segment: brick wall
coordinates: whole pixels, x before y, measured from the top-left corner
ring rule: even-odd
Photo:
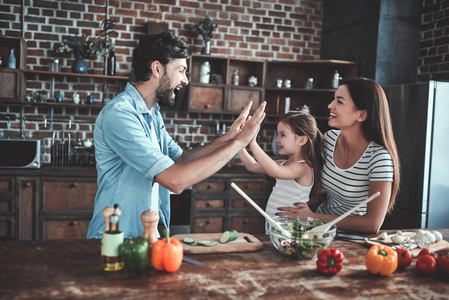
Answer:
[[[449,80],[449,0],[424,0],[423,5],[421,29],[421,37],[418,67],[419,65],[418,82],[424,82],[430,80],[434,80],[445,81]]]
[[[211,43],[213,55],[271,60],[302,60],[319,58],[320,47],[322,4],[321,0],[158,0],[149,1],[109,0],[109,18],[117,21],[118,38],[115,38],[118,75],[128,76],[132,58],[132,51],[141,35],[145,33],[147,22],[165,22],[174,34],[187,36],[194,54],[200,52],[203,40],[190,28],[207,14],[218,26]],[[3,0],[0,5],[0,34],[10,36],[22,36],[27,40],[28,53],[27,68],[33,70],[48,70],[49,60],[58,56],[53,50],[54,45],[68,36],[85,34],[95,38],[101,23],[105,18],[106,0],[70,0],[62,1],[24,0],[24,8],[20,0]],[[8,122],[0,119],[0,137],[19,137],[21,125],[25,130],[24,137],[29,138],[40,138],[44,140],[46,154],[45,161],[50,162],[49,147],[54,131],[57,140],[62,139],[63,131],[81,139],[91,139],[95,119],[101,108],[103,98],[111,98],[121,90],[120,82],[113,80],[104,81],[100,79],[69,77],[56,77],[55,90],[63,93],[65,103],[72,103],[73,92],[77,91],[83,101],[90,93],[96,98],[92,107],[55,107],[53,113],[50,106],[32,104],[24,106],[0,104],[0,113],[16,114],[18,120]],[[168,128],[184,148],[215,139],[215,125],[217,121],[230,125],[235,117],[230,115],[216,115],[169,111],[163,113]],[[50,80],[48,76],[27,74],[26,100],[32,101],[34,93],[41,90],[50,90]],[[275,127],[276,118],[267,118],[261,132],[263,147],[271,150],[271,140]],[[103,58],[86,59],[89,73],[104,74]],[[60,57],[62,71],[69,71],[74,58],[69,53]],[[52,128],[47,120],[53,114]],[[106,86],[109,95],[103,94]],[[22,115],[25,122],[19,122]]]

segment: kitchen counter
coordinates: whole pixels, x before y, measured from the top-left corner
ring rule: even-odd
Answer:
[[[77,177],[82,176],[97,176],[97,171],[95,165],[83,166],[57,167],[48,164],[44,164],[41,168],[37,169],[31,168],[0,168],[0,176],[65,176],[69,175]],[[248,171],[242,166],[234,166],[232,167],[224,167],[215,174],[253,174]]]
[[[179,270],[174,273],[152,270],[141,273],[132,273],[124,270],[117,272],[105,272],[99,269],[101,240],[6,241],[0,244],[0,264],[2,268],[0,275],[0,298],[5,299],[246,299],[338,299],[342,298],[361,299],[446,299],[449,292],[449,278],[445,278],[438,274],[431,276],[422,276],[416,272],[414,259],[411,266],[405,270],[399,269],[388,278],[370,274],[363,263],[368,249],[363,245],[335,239],[331,247],[340,249],[346,255],[342,271],[334,276],[324,276],[316,270],[315,259],[307,261],[295,261],[278,253],[271,243],[268,236],[260,235],[258,237],[264,244],[262,251],[243,253],[190,255],[194,258],[204,263],[204,266],[192,265],[184,262]],[[449,229],[439,229],[443,234],[445,240],[449,240]]]

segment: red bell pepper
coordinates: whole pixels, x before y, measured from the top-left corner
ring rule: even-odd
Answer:
[[[334,249],[323,249],[318,252],[317,257],[318,258],[316,262],[317,268],[320,273],[334,275],[338,273],[342,268],[343,261],[344,257],[343,253],[337,249],[333,248]]]

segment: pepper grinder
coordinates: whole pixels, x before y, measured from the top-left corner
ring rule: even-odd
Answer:
[[[141,215],[141,219],[144,227],[144,231],[142,236],[147,239],[150,245],[154,244],[158,239],[156,232],[159,219],[159,215],[157,212],[148,210],[148,211],[143,212]]]
[[[119,230],[118,226],[119,216],[122,215],[117,203],[112,207],[106,207],[102,212],[105,222],[105,232],[103,233],[101,245],[101,268],[105,271],[116,271],[121,270],[124,266],[124,262],[119,252],[119,246],[124,240],[124,233]]]

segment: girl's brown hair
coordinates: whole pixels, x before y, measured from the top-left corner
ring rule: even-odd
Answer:
[[[390,212],[394,204],[395,198],[399,190],[400,182],[400,163],[397,149],[394,138],[388,102],[384,91],[380,85],[373,80],[365,78],[351,78],[342,82],[341,85],[346,85],[357,109],[367,111],[367,118],[362,124],[362,129],[368,140],[373,141],[378,144],[385,147],[392,159],[394,171],[392,187],[388,209]]]
[[[279,121],[289,126],[297,136],[306,136],[308,140],[301,149],[302,155],[309,166],[313,168],[316,174],[318,174],[322,164],[321,154],[321,150],[323,142],[323,135],[319,130],[315,118],[311,115],[301,111],[291,111],[286,114],[279,119]],[[319,180],[315,180],[316,183]]]

